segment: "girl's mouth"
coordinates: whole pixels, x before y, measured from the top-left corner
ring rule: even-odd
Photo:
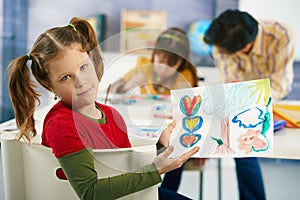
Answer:
[[[90,88],[84,91],[77,94],[77,96],[83,96],[87,94],[91,91],[92,91],[92,88],[94,87],[90,87]]]

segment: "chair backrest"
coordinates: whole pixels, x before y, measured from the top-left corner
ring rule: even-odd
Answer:
[[[30,145],[15,139],[15,135],[10,133],[1,133],[1,145],[5,194],[6,200],[24,199],[31,200],[54,200],[66,200],[64,199],[72,200],[79,199],[67,180],[62,180],[57,177],[56,171],[60,166],[57,160],[53,155],[50,148],[45,147],[40,144],[30,144]],[[98,173],[99,177],[107,177],[134,170],[146,164],[151,163],[156,155],[155,145],[149,145],[147,146],[143,146],[130,148],[97,150],[94,151],[95,159],[95,166]],[[158,199],[158,186],[156,185],[141,191],[125,196],[119,199]]]

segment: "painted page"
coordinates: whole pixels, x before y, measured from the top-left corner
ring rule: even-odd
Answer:
[[[194,146],[200,146],[200,151],[192,157],[258,157],[272,154],[273,148],[273,123],[272,102],[269,79],[261,79],[250,81],[240,82],[209,86],[174,90],[171,91],[172,114],[177,124],[171,136],[171,144],[175,147],[171,157],[179,155],[187,151]]]

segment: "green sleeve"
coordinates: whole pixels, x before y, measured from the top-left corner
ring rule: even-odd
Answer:
[[[157,150],[159,150],[165,147],[164,145],[163,145],[159,142],[157,142],[156,145]]]
[[[156,143],[157,155],[158,155],[166,150],[167,147],[166,147],[160,143],[158,142]]]
[[[77,194],[81,199],[93,200],[106,199],[115,199],[144,189],[157,184],[161,181],[161,177],[156,168],[154,164],[147,165],[135,171],[107,178],[98,179],[98,176],[94,166],[94,159],[92,151],[88,149],[84,149],[75,153],[58,158],[58,160],[64,172],[73,188]]]

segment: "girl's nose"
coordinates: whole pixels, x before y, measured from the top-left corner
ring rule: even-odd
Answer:
[[[79,88],[85,85],[86,83],[86,79],[82,76],[77,76],[75,82],[75,87],[78,88]]]

